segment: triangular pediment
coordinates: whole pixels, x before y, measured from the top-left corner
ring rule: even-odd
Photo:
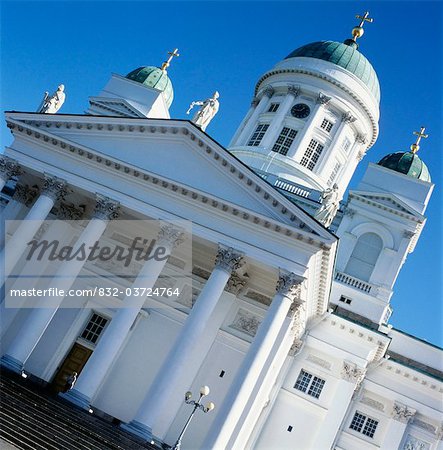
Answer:
[[[140,118],[146,117],[141,113],[128,102],[126,100],[118,98],[93,97],[90,97],[89,102],[92,108],[96,110],[103,110],[105,115],[109,115],[125,117]]]
[[[363,201],[370,202],[374,205],[391,212],[395,214],[409,215],[417,218],[424,219],[424,217],[400,199],[394,194],[388,193],[381,193],[366,191],[356,191],[354,190],[349,192],[349,197],[358,199]]]
[[[311,239],[331,242],[335,240],[334,236],[309,215],[294,204],[208,136],[188,121],[153,119],[128,119],[109,117],[63,115],[47,115],[24,113],[7,113],[8,123],[17,125],[17,129],[21,129],[20,123],[28,128],[25,132],[28,136],[32,133],[45,141],[69,150],[86,156],[91,160],[99,160],[128,174],[143,173],[150,174],[152,179],[158,178],[157,183],[171,186],[174,182],[178,186],[189,188],[193,199],[198,197],[222,200],[228,209],[235,215],[247,216],[251,213],[257,215],[253,222],[258,224],[257,218],[267,227],[278,231],[286,225],[292,229],[297,228],[302,235],[309,235]]]

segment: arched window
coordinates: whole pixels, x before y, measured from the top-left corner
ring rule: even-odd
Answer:
[[[370,278],[373,271],[379,255],[383,247],[383,241],[376,233],[365,233],[359,237],[354,248],[346,267],[345,273],[364,281],[369,281]]]

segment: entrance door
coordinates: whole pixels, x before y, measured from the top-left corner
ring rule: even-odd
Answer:
[[[63,391],[66,383],[67,378],[74,372],[77,372],[78,376],[92,353],[93,351],[77,343],[75,343],[53,380],[52,387],[55,392],[59,392]]]

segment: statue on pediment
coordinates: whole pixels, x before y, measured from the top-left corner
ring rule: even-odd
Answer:
[[[204,131],[210,122],[217,113],[219,109],[219,103],[218,99],[220,94],[216,91],[211,98],[209,98],[204,101],[193,101],[190,106],[186,114],[190,114],[190,112],[194,106],[202,106],[195,114],[192,120],[192,122]]]
[[[50,97],[48,91],[45,92],[43,99],[37,111],[39,113],[54,114],[60,109],[64,102],[66,96],[64,92],[64,85],[62,84],[58,86],[58,87],[56,92]]]
[[[314,217],[326,227],[329,227],[333,220],[337,211],[339,206],[338,193],[338,185],[334,184],[332,188],[329,188],[324,191],[322,195],[322,202],[321,206],[317,212],[315,213]]]

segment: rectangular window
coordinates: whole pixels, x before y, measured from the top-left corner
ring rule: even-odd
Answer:
[[[303,370],[302,369],[295,384],[294,388],[303,392],[307,393],[307,394],[318,399],[325,384],[325,380],[315,376]]]
[[[274,145],[272,151],[279,153],[283,155],[286,155],[294,140],[297,134],[297,131],[288,127],[284,127],[281,132]]]
[[[338,162],[336,162],[333,169],[327,182],[328,186],[331,186],[334,181],[341,167],[341,164]]]
[[[325,130],[325,131],[329,133],[331,130],[334,124],[330,121],[324,118],[321,124],[321,128]]]
[[[259,145],[263,138],[269,126],[269,124],[259,124],[253,134],[248,143],[249,146],[259,146]]]
[[[345,137],[345,138],[342,143],[342,150],[347,153],[351,145],[351,140],[350,142],[349,138]]]
[[[278,109],[280,104],[278,103],[271,103],[269,108],[268,111],[269,112],[276,112]]]
[[[352,299],[349,298],[342,295],[339,300],[339,301],[347,304],[351,304],[352,303]]]
[[[374,436],[377,427],[379,422],[376,420],[368,417],[356,411],[351,423],[350,428],[371,438]]]
[[[94,312],[89,321],[82,334],[81,333],[81,338],[82,338],[94,344],[96,343],[108,321],[109,320],[95,313]]]
[[[325,147],[318,142],[312,138],[300,162],[301,165],[308,168],[309,170],[313,170],[324,148]]]

